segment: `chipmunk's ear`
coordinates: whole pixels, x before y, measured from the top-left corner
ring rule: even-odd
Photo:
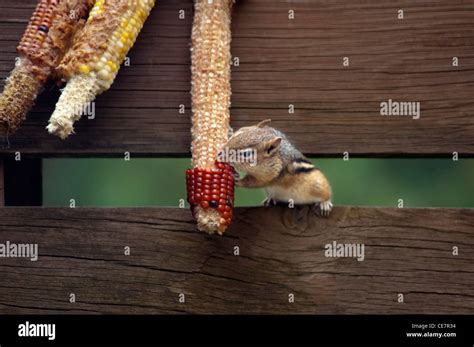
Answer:
[[[266,156],[270,156],[277,152],[281,144],[282,138],[280,137],[274,137],[273,139],[269,140],[264,143],[264,155]]]
[[[267,124],[271,122],[271,119],[268,119],[264,120],[260,122],[256,125],[257,127],[262,128],[267,125]]]

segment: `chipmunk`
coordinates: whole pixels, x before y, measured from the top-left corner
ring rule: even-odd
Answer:
[[[243,127],[231,135],[223,149],[229,153],[237,153],[236,160],[225,160],[237,170],[245,172],[245,177],[236,176],[236,186],[250,188],[265,188],[267,197],[263,205],[270,206],[280,203],[287,204],[292,201],[296,205],[312,204],[317,212],[323,216],[329,216],[333,206],[331,201],[332,195],[331,187],[325,175],[317,168],[299,151],[292,145],[284,134],[268,125],[271,120],[267,119],[254,126]]]

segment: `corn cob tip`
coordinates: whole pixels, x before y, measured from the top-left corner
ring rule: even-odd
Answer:
[[[50,134],[52,134],[56,135],[62,139],[63,140],[65,140],[69,135],[74,134],[74,130],[71,123],[65,124],[63,123],[59,120],[52,120],[50,122],[46,128]]]
[[[80,119],[83,112],[86,106],[95,99],[99,86],[96,75],[94,73],[87,75],[80,74],[73,76],[69,81],[63,91],[56,105],[56,107],[49,121],[47,128],[48,132],[58,136],[62,139],[65,139],[74,132],[74,122]]]
[[[197,206],[195,213],[197,223],[197,227],[199,231],[205,232],[211,234],[217,233],[222,236],[225,231],[226,227],[221,221],[221,217],[218,211],[209,209],[205,210]]]

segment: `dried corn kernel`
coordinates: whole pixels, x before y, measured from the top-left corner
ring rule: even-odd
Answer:
[[[217,155],[220,148],[226,143],[229,131],[230,83],[230,44],[231,38],[230,25],[232,0],[195,0],[195,15],[192,32],[192,104],[193,108],[192,125],[192,164],[194,169],[187,172],[188,199],[200,230],[210,233],[216,232],[222,234],[230,223],[232,214],[234,181],[231,167],[226,164],[216,162]],[[204,175],[203,181],[199,181],[200,175]]]
[[[33,61],[37,60],[41,56],[37,53],[42,50],[48,35],[47,35],[55,17],[59,13],[58,9],[60,2],[59,0],[40,0],[34,12],[27,28],[16,50]],[[45,82],[50,73],[47,68],[35,70],[37,77],[41,82]],[[44,60],[37,62],[42,65],[46,62]]]
[[[75,42],[73,47],[67,54],[58,69],[69,80],[62,94],[50,119],[48,127],[49,132],[55,134],[64,139],[73,132],[73,125],[80,117],[80,111],[99,94],[110,88],[126,55],[133,45],[145,21],[154,5],[154,0],[121,0],[111,1],[97,0],[89,16],[87,23]]]

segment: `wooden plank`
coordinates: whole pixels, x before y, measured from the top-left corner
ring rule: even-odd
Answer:
[[[233,19],[233,55],[240,58],[240,66],[233,68],[232,124],[236,128],[272,117],[275,126],[288,133],[299,148],[307,154],[338,155],[345,151],[361,155],[449,154],[455,151],[467,155],[474,154],[474,104],[472,97],[474,90],[474,4],[463,0],[401,0],[358,1],[327,0],[291,2],[280,0],[247,0],[237,2]],[[7,153],[15,151],[52,155],[83,154],[121,155],[126,151],[141,155],[189,155],[190,133],[190,68],[189,41],[192,19],[192,0],[163,0],[158,3],[130,55],[132,65],[122,69],[112,89],[97,99],[95,120],[80,120],[75,135],[65,142],[48,135],[44,129],[59,92],[50,86],[18,134],[10,138],[10,147],[2,149]],[[13,66],[16,44],[21,36],[36,0],[3,0],[0,5],[0,80],[4,79]],[[407,117],[380,116],[380,103],[388,100],[421,102],[421,117],[417,120]],[[350,57],[350,67],[342,67],[342,57]],[[459,67],[452,67],[452,57],[459,57]],[[179,9],[185,10],[186,19],[178,19]],[[288,104],[295,105],[295,114],[288,114]],[[289,9],[295,10],[295,19],[288,20]],[[404,9],[404,19],[397,19],[398,9]],[[180,103],[186,106],[185,115],[178,112]]]
[[[187,210],[158,208],[121,209],[9,208],[0,209],[0,241],[16,243],[38,243],[40,257],[36,262],[18,258],[0,258],[0,314],[37,313],[118,313],[125,314],[172,313],[243,313],[432,314],[472,313],[474,309],[474,232],[474,209],[411,209],[336,207],[330,219],[315,217],[307,208],[293,209],[273,208],[237,208],[235,222],[228,233],[221,237],[196,232],[191,215]],[[352,258],[330,258],[325,256],[325,245],[333,242],[365,244],[365,256],[363,262]],[[76,303],[69,303],[70,293],[75,293]],[[185,303],[178,302],[180,293],[185,294]],[[294,294],[295,303],[288,303],[289,294]],[[397,302],[399,293],[404,295],[404,303]],[[459,247],[459,255],[453,255],[453,246]],[[124,255],[124,247],[130,247],[130,255]],[[241,255],[233,255],[237,245]]]
[[[21,160],[15,160],[15,158],[9,157],[3,159],[4,171],[4,197],[6,206],[42,206],[42,160],[37,158],[21,158]]]

